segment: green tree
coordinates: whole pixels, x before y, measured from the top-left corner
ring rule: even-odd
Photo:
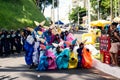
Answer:
[[[80,22],[79,24],[83,23],[82,22],[82,17],[85,16],[86,16],[86,9],[85,8],[77,7],[75,8],[73,8],[71,13],[69,15],[69,20],[73,21],[74,23],[78,22],[78,17]],[[79,13],[79,18],[78,16]]]
[[[110,8],[111,8],[110,5],[111,4],[110,0],[91,0],[91,6],[93,9],[95,13],[94,14],[97,14],[98,11],[98,9],[101,14],[102,19],[106,19],[107,18],[107,16],[110,16]],[[115,8],[117,4],[115,5],[115,3],[118,3],[119,0],[113,0],[113,16],[115,16]],[[99,1],[99,5],[98,5],[98,1]],[[117,10],[117,14],[118,14],[118,10]],[[99,6],[99,7],[98,7]],[[117,9],[117,8],[116,8]]]

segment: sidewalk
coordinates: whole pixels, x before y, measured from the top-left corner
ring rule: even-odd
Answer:
[[[113,67],[107,64],[103,63],[96,59],[93,59],[93,64],[94,68],[95,68],[104,72],[111,75],[116,77],[120,79],[120,67]]]

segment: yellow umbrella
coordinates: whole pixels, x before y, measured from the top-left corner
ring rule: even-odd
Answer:
[[[103,20],[99,20],[99,22],[101,22],[104,26],[108,24],[111,24],[111,21]]]
[[[99,20],[97,21],[93,21],[89,24],[93,27],[97,27],[97,26],[101,27],[105,27],[104,26],[111,23],[110,21],[103,20]]]

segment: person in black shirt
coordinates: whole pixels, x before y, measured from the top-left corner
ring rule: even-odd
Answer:
[[[14,49],[13,48],[15,45],[15,33],[14,32],[16,31],[12,30],[10,32],[10,46],[11,54],[14,54]]]
[[[109,50],[112,62],[112,66],[113,65],[119,66],[118,65],[117,57],[119,56],[117,56],[119,48],[120,48],[120,38],[119,31],[116,29],[117,23],[116,24],[115,22],[111,24],[109,34],[111,41],[111,46],[110,50]]]
[[[0,56],[2,56],[2,47],[1,42],[2,36],[2,32],[0,30]]]
[[[22,48],[21,42],[21,38],[20,29],[18,29],[15,34],[15,44],[17,53],[20,53]]]

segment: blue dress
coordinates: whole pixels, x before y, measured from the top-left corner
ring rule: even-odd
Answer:
[[[44,54],[39,58],[39,62],[38,66],[36,70],[41,71],[47,70],[48,68],[48,62],[46,54],[45,56],[46,52],[46,50],[44,53],[44,50],[42,54]],[[40,54],[41,54],[41,53],[40,52]]]
[[[68,49],[64,49],[57,57],[56,62],[58,69],[64,69],[68,68],[69,60],[70,54],[70,50]]]
[[[27,42],[25,42],[24,48],[26,52],[25,57],[25,61],[27,65],[31,65],[33,62],[32,55],[33,57],[33,52],[34,50],[33,45],[32,45]]]

